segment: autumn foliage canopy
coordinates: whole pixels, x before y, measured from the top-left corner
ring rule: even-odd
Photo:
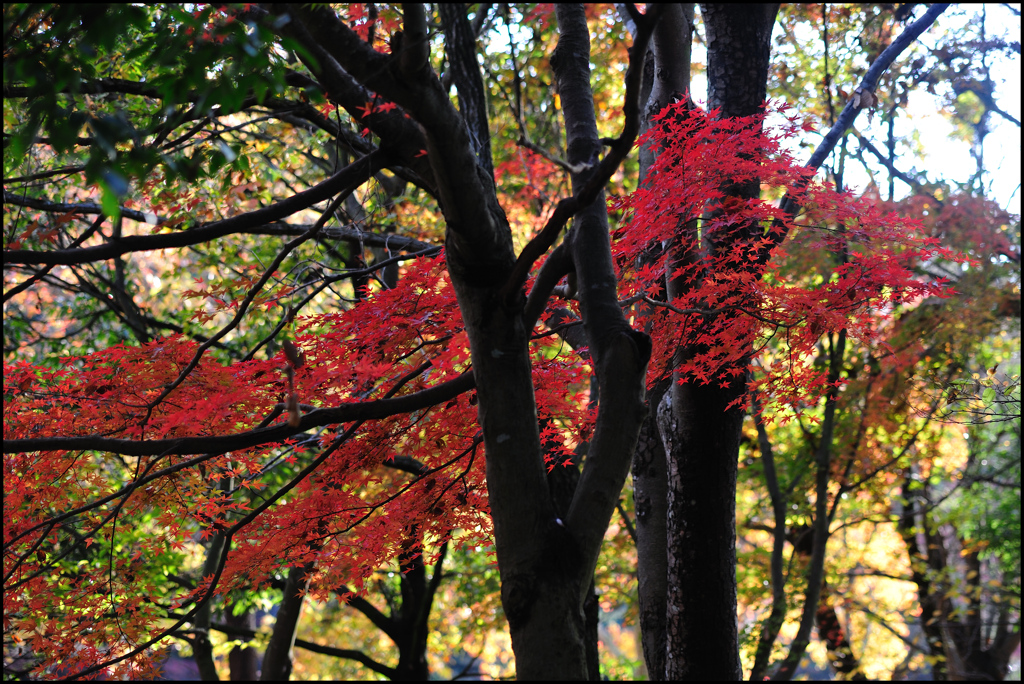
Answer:
[[[485,473],[472,389],[432,405],[389,414],[384,402],[457,380],[470,370],[468,346],[442,254],[405,264],[396,288],[378,290],[343,312],[290,319],[287,345],[275,354],[229,364],[216,362],[195,343],[176,334],[141,345],[117,345],[82,358],[67,357],[57,371],[20,362],[5,365],[4,439],[26,441],[26,451],[4,456],[5,613],[22,615],[10,627],[34,635],[29,646],[54,673],[82,672],[130,653],[112,673],[143,666],[172,615],[183,615],[211,596],[262,584],[280,568],[316,560],[310,595],[324,598],[342,584],[358,591],[369,572],[403,552],[413,529],[436,543],[463,529],[462,544],[490,534]],[[608,202],[622,216],[613,240],[622,304],[634,306],[634,325],[652,331],[654,349],[647,378],[650,384],[676,371],[702,383],[722,382],[722,370],[752,373],[757,390],[778,406],[799,406],[826,391],[826,376],[812,361],[821,333],[842,328],[867,342],[884,342],[886,314],[901,304],[946,293],[943,282],[918,278],[913,265],[928,259],[957,259],[916,222],[884,210],[878,203],[816,183],[783,149],[799,118],[783,118],[783,127],[760,137],[761,118],[722,121],[680,102],[659,114],[658,123],[639,143],[662,148],[649,185]],[[574,446],[586,440],[593,419],[587,407],[587,349],[572,350],[541,322],[534,332],[533,374],[541,423],[549,450],[549,469],[566,463]],[[231,534],[232,552],[206,583],[187,591],[161,577],[182,561],[188,542],[225,530]],[[278,305],[293,296],[289,291],[261,292],[255,278],[242,278],[231,288],[245,298],[207,289],[200,280],[185,296],[198,307],[196,316]],[[765,197],[789,195],[803,211],[796,218],[776,201],[721,202],[724,185],[760,179]],[[700,240],[678,264],[661,248],[683,223],[696,223]],[[320,409],[381,406],[374,419],[326,420]],[[784,274],[795,263],[818,272],[817,286],[788,282]],[[413,458],[425,467],[412,478],[401,478],[379,468]],[[117,439],[150,445],[132,457],[103,454]],[[109,477],[109,459],[119,459],[133,471],[132,481],[119,485]],[[673,351],[682,343],[700,345],[705,351],[673,368]],[[722,253],[703,247],[730,230],[745,234]],[[679,298],[665,300],[665,273],[690,285]],[[238,488],[273,494],[257,505],[240,503],[233,491]],[[760,354],[772,340],[782,341],[783,356]],[[289,410],[306,416],[290,426]]]

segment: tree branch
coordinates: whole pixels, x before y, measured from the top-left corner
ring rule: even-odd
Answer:
[[[282,14],[286,12],[297,18],[309,35],[346,72],[379,95],[399,105],[419,123],[426,135],[428,159],[438,186],[438,196],[447,226],[447,253],[449,270],[455,279],[476,284],[500,283],[504,281],[514,262],[511,230],[495,196],[490,176],[478,168],[469,130],[420,51],[414,59],[409,50],[421,39],[404,33],[393,46],[394,55],[383,55],[372,49],[329,8],[294,5],[274,5],[274,11]],[[406,19],[418,27],[417,8],[409,4]]]
[[[461,4],[439,3],[438,8],[445,32],[445,49],[459,99],[459,109],[468,127],[478,162],[492,178],[494,173],[490,141],[489,124],[485,91],[476,57],[475,35],[466,14],[465,6]]]
[[[385,153],[376,151],[354,162],[314,187],[262,209],[186,230],[155,235],[123,237],[119,240],[91,247],[53,251],[7,250],[3,252],[4,263],[59,265],[71,265],[111,259],[130,252],[175,248],[211,241],[232,233],[241,232],[279,220],[330,198],[345,189],[363,183],[388,164],[389,159]]]
[[[521,251],[513,270],[500,293],[503,301],[508,305],[522,288],[534,263],[554,244],[567,221],[578,212],[592,203],[599,195],[621,162],[631,150],[639,129],[640,119],[639,94],[647,45],[658,17],[662,10],[661,6],[653,5],[638,29],[633,45],[630,49],[630,62],[625,76],[624,117],[623,128],[619,137],[613,141],[607,154],[597,165],[586,184],[571,197],[560,199],[546,225]]]
[[[223,436],[202,436],[174,439],[150,440],[135,440],[94,437],[52,437],[3,440],[4,453],[15,453],[63,450],[94,450],[133,456],[154,455],[177,455],[222,453],[285,440],[314,428],[332,424],[379,419],[424,409],[449,400],[476,386],[471,369],[454,379],[402,397],[355,403],[315,410],[302,416],[299,426],[293,428],[284,424]]]
[[[873,93],[881,76],[902,52],[906,50],[920,35],[932,25],[939,15],[949,7],[949,3],[937,3],[930,6],[926,13],[911,25],[887,47],[871,65],[858,87],[857,91]],[[836,121],[805,165],[810,169],[817,170],[833,150],[847,130],[851,127],[861,110],[859,98],[852,98],[843,109]],[[788,232],[782,221],[776,221],[772,231],[766,233],[769,243],[759,251],[758,264],[767,263],[772,251],[784,240]],[[801,210],[793,194],[803,191],[804,187],[799,187],[789,191],[783,198],[779,206],[787,216],[794,217]],[[810,176],[806,182],[810,182]]]

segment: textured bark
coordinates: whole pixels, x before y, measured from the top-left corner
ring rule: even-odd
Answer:
[[[666,671],[667,679],[739,679],[741,674],[738,652],[736,611],[735,544],[735,492],[738,455],[744,411],[726,406],[746,393],[746,369],[723,385],[718,381],[706,386],[674,378],[669,405],[659,418],[668,456],[667,560],[668,564]],[[770,36],[777,5],[702,5],[708,44],[709,107],[718,109],[722,118],[755,115],[765,99]],[[750,199],[760,194],[757,182],[725,189],[727,195]],[[693,232],[683,232],[677,245],[677,259],[687,259],[695,244]],[[721,236],[721,243],[708,245],[712,253],[727,248],[731,240],[743,237],[743,231]],[[677,360],[684,360],[700,349],[680,349]],[[678,295],[681,283],[669,282],[669,296]]]
[[[587,460],[566,521],[580,542],[584,576],[589,579],[595,568],[605,529],[618,501],[644,415],[644,379],[651,348],[650,337],[631,328],[618,304],[615,273],[611,255],[607,210],[602,191],[593,203],[576,214],[572,230],[566,238],[575,268],[582,317],[601,399],[596,424],[588,449]],[[559,42],[551,61],[562,103],[567,134],[568,162],[590,167],[572,175],[573,192],[579,192],[591,178],[601,150],[589,81],[590,38],[582,5],[556,5],[560,33]]]
[[[665,634],[667,586],[666,516],[667,496],[667,466],[665,450],[657,428],[655,410],[669,386],[665,383],[651,392],[648,401],[649,412],[641,431],[634,457],[632,472],[636,513],[638,593],[642,642],[648,673],[651,680],[665,680],[666,639]],[[642,110],[641,133],[649,129],[653,119],[665,106],[686,96],[689,89],[690,51],[694,13],[694,4],[672,4],[665,8],[652,36],[652,46],[647,55],[645,65],[645,104]],[[647,183],[649,166],[655,161],[658,151],[649,144],[640,148],[640,184]],[[662,245],[656,244],[649,249],[649,258],[654,259],[661,254]]]
[[[293,663],[293,650],[298,627],[298,623],[310,573],[316,568],[312,562],[300,567],[291,568],[285,581],[282,598],[279,605],[273,632],[264,655],[260,677],[260,681],[281,681],[290,679]]]
[[[639,613],[643,651],[649,677],[653,681],[662,681],[665,675],[665,617],[667,582],[666,527],[667,466],[664,446],[658,433],[654,411],[651,411],[642,427],[634,455],[632,468],[635,506]],[[649,405],[656,406],[666,391],[664,387],[650,394]]]
[[[642,112],[641,133],[649,129],[653,119],[664,107],[688,96],[690,80],[692,31],[694,16],[694,3],[682,4],[672,4],[665,8],[653,33],[648,59],[652,61],[651,68],[651,88]],[[640,150],[640,183],[644,182],[649,168],[657,156],[657,150],[646,144]]]
[[[745,392],[745,380],[741,378],[732,380],[727,387],[676,384],[671,393],[671,410],[666,432],[671,432],[671,441],[665,445],[668,453],[668,585],[666,679],[704,680],[737,679],[741,676],[737,641],[735,555],[735,487],[743,410],[725,407]]]
[[[569,135],[569,162],[591,165],[572,179],[575,197],[562,203],[575,211],[574,228],[565,245],[579,282],[581,311],[602,401],[581,476],[564,520],[557,516],[544,469],[535,405],[528,344],[535,313],[549,293],[538,293],[527,313],[522,288],[526,270],[538,255],[528,254],[512,278],[516,262],[508,222],[497,200],[491,173],[480,165],[481,109],[470,112],[479,74],[465,53],[464,17],[444,10],[453,66],[463,112],[456,111],[427,59],[425,11],[421,4],[403,4],[405,26],[388,56],[373,51],[327,7],[273,5],[271,12],[290,14],[295,22],[283,24],[319,58],[340,82],[350,78],[400,106],[419,124],[446,225],[446,261],[470,342],[480,422],[486,452],[487,478],[504,608],[510,627],[518,678],[579,679],[588,677],[584,603],[605,532],[625,478],[643,415],[643,381],[650,352],[650,338],[631,329],[618,306],[605,205],[597,190],[632,145],[637,129],[637,103],[627,101],[624,133],[602,160],[589,85],[589,34],[582,5],[558,6],[560,37],[554,65]],[[637,94],[639,79],[627,76],[627,93]],[[651,22],[646,22],[639,35],[650,36]],[[638,38],[638,50],[645,51],[647,38]],[[555,237],[556,224],[546,236]]]
[[[744,117],[756,113],[765,100],[770,47],[770,37],[779,4],[701,4],[701,12],[704,20],[709,53],[708,71],[709,107],[720,110],[720,118]]]
[[[445,49],[454,84],[458,93],[460,111],[467,125],[478,162],[484,170],[493,175],[493,167],[485,90],[476,56],[475,34],[466,13],[465,5],[458,3],[439,3],[438,9],[445,32]]]

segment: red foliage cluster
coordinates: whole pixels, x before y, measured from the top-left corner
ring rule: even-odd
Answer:
[[[624,225],[615,234],[613,249],[620,269],[621,297],[634,302],[644,296],[649,306],[636,308],[635,322],[653,331],[654,349],[649,372],[649,384],[677,369],[685,381],[728,383],[730,378],[745,373],[755,358],[767,374],[757,381],[777,403],[796,407],[822,394],[826,376],[810,364],[822,335],[845,328],[852,337],[870,340],[877,336],[879,322],[901,304],[928,296],[948,294],[944,282],[917,276],[913,265],[934,257],[959,258],[926,233],[919,222],[887,211],[874,202],[811,180],[812,173],[795,162],[781,144],[801,126],[794,115],[780,131],[762,131],[763,117],[722,120],[688,105],[684,100],[665,109],[638,144],[657,146],[661,151],[644,187],[626,197],[610,199],[610,207],[625,211]],[[727,195],[728,188],[760,182],[760,197],[782,197],[785,192],[803,211],[795,216],[770,199],[740,200]],[[774,338],[784,338],[783,355],[756,356]],[[674,370],[673,353],[682,347],[696,351]],[[665,296],[666,275],[678,284],[671,302]]]
[[[131,492],[131,482],[187,460],[179,456],[131,459],[86,452],[38,452],[6,455],[4,463],[7,493],[4,500],[8,614],[56,616],[30,647],[35,654],[48,654],[44,667],[60,662],[76,671],[134,647],[155,625],[157,595],[172,607],[184,609],[207,593],[204,585],[191,590],[156,589],[131,569],[140,557],[148,563],[231,526],[246,508],[220,486],[230,477],[236,488],[277,488],[290,473],[285,464],[305,465],[314,453],[333,446],[334,452],[312,475],[299,482],[281,504],[266,511],[237,533],[216,592],[261,585],[272,573],[316,559],[318,567],[309,591],[323,598],[344,584],[358,590],[371,572],[394,559],[413,534],[438,543],[462,528],[470,541],[486,539],[490,533],[483,458],[476,423],[475,393],[466,393],[436,408],[367,423],[343,440],[344,426],[330,427],[319,434],[213,456],[200,465],[168,473]],[[6,365],[5,434],[8,438],[94,436],[140,440],[232,434],[252,430],[279,411],[287,391],[284,368],[294,373],[295,392],[303,410],[378,399],[404,377],[412,375],[398,396],[452,379],[470,367],[468,344],[442,257],[420,260],[405,270],[397,288],[378,292],[346,312],[299,319],[294,343],[305,359],[300,369],[287,362],[284,350],[270,358],[224,365],[206,357],[164,401],[150,405],[193,359],[197,345],[176,335],[142,346],[119,345],[80,359],[65,358],[65,370],[53,371],[23,363]],[[535,356],[538,414],[551,425],[551,442],[574,440],[575,429],[586,424],[586,368],[559,351],[555,337],[539,338]],[[69,577],[50,568],[55,556],[34,552],[42,543],[79,556],[97,541],[110,553],[109,574]],[[131,558],[117,547],[116,518],[148,521]],[[127,603],[134,638],[113,642],[103,615]],[[53,523],[53,512],[88,506],[88,524]],[[396,460],[419,463],[419,473],[413,476],[380,466]],[[89,633],[76,629],[83,619],[98,627]],[[72,654],[69,644],[88,645]],[[18,626],[35,633],[35,623]]]
[[[206,588],[178,588],[168,581],[166,567],[175,567],[190,544],[234,524],[246,508],[228,488],[277,489],[324,448],[333,450],[319,468],[235,535],[217,592],[256,585],[283,568],[317,560],[310,592],[323,596],[346,584],[357,589],[370,572],[395,558],[413,533],[438,543],[461,528],[477,539],[489,534],[484,462],[479,446],[474,393],[465,393],[441,406],[365,423],[356,432],[337,425],[280,442],[210,456],[200,465],[179,467],[185,456],[128,457],[70,450],[8,454],[4,461],[5,615],[49,616],[22,620],[15,628],[35,635],[31,651],[74,671],[130,650],[153,634],[167,606],[181,610],[203,596]],[[628,214],[614,241],[623,298],[636,302],[635,325],[651,329],[654,345],[649,381],[671,373],[673,353],[682,345],[696,350],[679,369],[684,379],[722,383],[744,372],[773,339],[783,341],[758,360],[765,372],[758,381],[777,403],[795,405],[822,392],[825,376],[810,363],[821,334],[843,328],[866,341],[878,337],[880,321],[901,303],[945,292],[942,282],[918,279],[913,264],[939,256],[952,259],[920,225],[824,185],[814,183],[780,146],[797,125],[760,137],[761,119],[725,121],[679,105],[667,110],[642,142],[664,148],[645,188],[610,203]],[[205,357],[172,392],[155,402],[197,356],[196,345],[174,335],[142,346],[119,345],[82,358],[66,358],[63,371],[5,362],[4,435],[10,439],[90,436],[142,440],[233,434],[287,421],[281,406],[290,392],[283,369],[294,374],[294,392],[302,411],[378,399],[400,385],[399,396],[453,379],[470,367],[468,343],[442,257],[419,260],[405,270],[396,288],[375,293],[347,311],[297,320],[291,363],[282,351],[269,358],[225,365]],[[538,335],[533,362],[539,418],[553,469],[589,429],[586,358],[559,344],[554,335]],[[727,185],[760,181],[763,196],[779,197],[787,188],[805,211],[794,219],[768,200],[724,200]],[[380,466],[415,459],[414,476]],[[666,273],[681,285],[671,302],[663,294]],[[136,527],[131,549],[123,547],[123,520]],[[95,574],[97,544],[107,572]],[[78,509],[78,519],[54,514]]]

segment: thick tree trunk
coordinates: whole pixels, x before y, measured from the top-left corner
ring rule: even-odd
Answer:
[[[544,443],[545,458],[555,458],[555,465],[547,474],[549,488],[556,513],[561,520],[566,520],[579,482],[581,462],[587,451],[587,444],[583,443],[578,446],[575,454],[571,456],[563,456],[557,451],[562,445],[558,443]],[[599,625],[599,603],[592,575],[583,605],[584,617],[584,638],[588,675],[588,679],[592,681],[600,680]],[[596,379],[592,379],[591,401],[596,405],[597,397]],[[562,458],[570,463],[565,464]]]
[[[665,679],[665,618],[667,581],[666,528],[667,465],[665,451],[657,429],[654,411],[651,411],[642,428],[633,461],[634,505],[635,504],[639,614],[643,651],[649,677],[653,682]],[[656,406],[665,392],[665,387],[650,394],[649,405]]]
[[[661,424],[668,454],[668,570],[666,679],[713,680],[740,678],[736,615],[735,542],[735,485],[743,410],[725,407],[746,391],[742,377],[723,388],[714,385],[676,384],[668,395],[671,399]]]
[[[317,57],[325,75],[342,88],[351,78],[401,107],[419,124],[446,225],[446,261],[469,339],[487,464],[487,482],[504,606],[516,657],[517,676],[526,679],[582,679],[588,676],[583,605],[607,526],[625,479],[643,416],[644,377],[650,352],[650,337],[632,330],[618,305],[605,204],[602,195],[575,213],[574,226],[559,254],[572,262],[579,283],[580,307],[602,400],[577,490],[564,520],[557,515],[548,487],[540,443],[528,342],[534,317],[526,316],[518,278],[512,278],[515,261],[511,231],[497,198],[482,145],[475,144],[486,137],[485,118],[476,103],[478,73],[464,56],[467,32],[462,18],[445,13],[451,57],[461,64],[455,76],[467,111],[457,112],[430,66],[426,13],[421,3],[403,4],[404,25],[390,56],[376,53],[328,9],[289,4],[286,11],[299,20],[289,27]],[[589,35],[583,5],[558,5],[560,59],[552,58],[568,128],[568,161],[584,167],[571,179],[575,193],[589,181],[601,152],[589,83]],[[636,128],[629,128],[616,154],[632,143]],[[637,48],[645,51],[648,28]]]
[[[294,655],[293,650],[306,589],[308,588],[309,576],[315,569],[315,563],[310,562],[304,565],[291,568],[286,579],[281,601],[278,607],[274,629],[263,659],[260,677],[260,681],[282,681],[290,679]]]
[[[738,376],[720,376],[707,386],[675,378],[666,410],[659,412],[659,421],[668,454],[668,499],[667,532],[668,585],[666,633],[666,675],[668,679],[739,679],[741,675],[737,642],[735,552],[735,488],[743,409],[726,407],[746,393],[746,374],[744,369]],[[721,117],[749,116],[758,112],[766,93],[770,33],[778,5],[702,5],[708,44],[709,107],[719,109]],[[750,199],[760,194],[757,182],[725,189],[729,195]],[[681,260],[695,249],[696,231],[686,230],[677,247]],[[706,246],[712,254],[728,247],[729,241],[745,237],[738,231]],[[670,297],[680,292],[681,283],[669,282]],[[700,350],[681,348],[680,361]]]
[[[528,336],[519,316],[495,306],[497,287],[487,292],[465,286],[453,277],[471,343],[479,400],[479,420],[484,431],[489,495],[502,588],[502,599],[516,656],[517,677],[527,679],[586,679],[587,673],[584,643],[584,625],[577,568],[580,561],[575,541],[558,519],[550,498],[542,460],[528,353]]]
[[[648,402],[649,412],[641,431],[633,461],[633,475],[638,561],[638,593],[642,642],[645,660],[651,680],[665,680],[667,568],[666,541],[667,469],[665,450],[657,428],[655,410],[669,386],[665,383],[649,393]],[[694,14],[694,4],[675,4],[665,8],[655,29],[645,65],[645,89],[648,94],[642,112],[641,133],[649,129],[653,118],[666,106],[686,96],[689,90],[690,52]],[[647,145],[640,149],[640,184],[646,183],[649,168],[656,158],[658,151]],[[651,257],[655,258],[661,254],[661,244],[651,245]]]

